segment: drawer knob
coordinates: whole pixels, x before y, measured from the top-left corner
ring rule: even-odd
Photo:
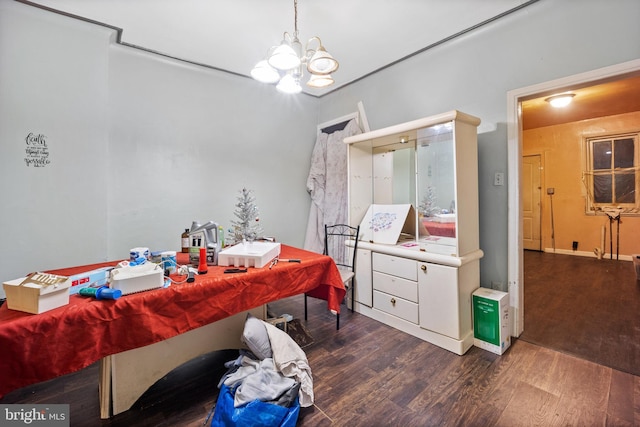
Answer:
[[[423,264],[422,266],[421,264],[421,270],[425,272],[427,271],[427,266]]]
[[[391,298],[391,299],[390,301],[393,306],[395,306],[396,302],[395,298]]]

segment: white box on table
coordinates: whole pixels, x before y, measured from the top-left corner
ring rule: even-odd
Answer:
[[[164,273],[162,267],[156,264],[149,262],[145,262],[144,264],[132,266],[131,265],[115,268],[111,271],[111,275],[110,288],[120,290],[123,295],[145,291],[164,287]]]
[[[280,254],[282,244],[274,242],[261,242],[241,243],[222,250],[218,255],[218,266],[248,267],[253,267],[260,268],[264,266]]]
[[[25,277],[8,281],[3,283],[3,287],[6,295],[6,304],[9,309],[35,314],[38,314],[69,304],[69,289],[71,282],[68,277],[45,273],[38,272]]]
[[[472,295],[474,334],[474,345],[478,347],[500,355],[504,353],[510,346],[511,340],[509,320],[509,297],[508,293],[486,288],[478,288]]]

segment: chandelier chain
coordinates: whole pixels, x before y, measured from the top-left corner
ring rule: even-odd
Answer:
[[[294,0],[294,33],[296,38],[298,35],[298,15],[297,4],[297,0]]]

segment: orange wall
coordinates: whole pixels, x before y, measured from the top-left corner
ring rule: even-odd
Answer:
[[[619,115],[539,128],[523,131],[523,155],[540,155],[542,168],[541,175],[541,227],[542,249],[552,248],[551,231],[550,198],[545,189],[554,187],[553,203],[555,236],[555,247],[557,251],[571,251],[573,240],[579,243],[578,252],[590,252],[601,245],[602,226],[606,228],[605,257],[609,258],[610,251],[609,230],[609,218],[603,215],[589,215],[585,214],[586,189],[582,182],[582,171],[584,152],[582,145],[585,137],[621,132],[636,131],[640,129],[640,112]],[[640,254],[640,216],[622,216],[620,224],[619,255]],[[613,252],[615,260],[616,248],[616,222],[612,225],[613,235]]]

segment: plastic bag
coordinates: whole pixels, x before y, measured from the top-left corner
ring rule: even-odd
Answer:
[[[243,427],[295,427],[299,415],[300,407],[298,399],[289,407],[286,407],[256,400],[237,408],[234,407],[234,399],[235,389],[231,390],[224,383],[221,387],[211,423],[211,427],[230,427],[234,426]]]

